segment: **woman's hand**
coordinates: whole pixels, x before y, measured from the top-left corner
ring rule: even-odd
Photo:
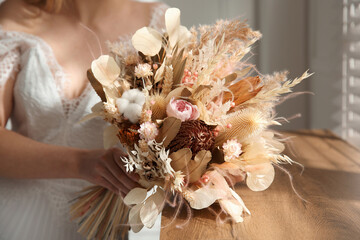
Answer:
[[[94,150],[87,152],[86,156],[80,161],[79,168],[79,172],[80,178],[84,179],[88,181],[97,185],[100,185],[116,193],[121,195],[123,197],[132,189],[140,185],[136,182],[139,180],[139,176],[134,173],[127,173],[124,166],[123,161],[119,158],[126,156],[124,152],[117,148],[113,148],[106,150]]]

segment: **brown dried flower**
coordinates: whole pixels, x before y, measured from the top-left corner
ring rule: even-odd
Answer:
[[[193,157],[202,150],[210,150],[213,148],[215,140],[215,136],[213,131],[213,127],[208,125],[203,121],[199,120],[190,120],[182,122],[180,129],[176,137],[172,140],[168,146],[171,153],[179,150],[183,148],[190,148],[192,152]]]

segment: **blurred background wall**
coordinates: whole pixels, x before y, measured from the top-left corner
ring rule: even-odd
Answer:
[[[193,25],[214,23],[216,19],[240,17],[247,20],[251,28],[262,31],[263,37],[254,47],[252,60],[262,74],[270,74],[276,71],[288,70],[291,79],[299,76],[308,69],[315,74],[297,87],[295,91],[313,92],[288,100],[276,108],[279,116],[290,117],[300,112],[301,117],[291,120],[290,124],[286,124],[281,128],[290,130],[316,128],[329,129],[360,147],[360,6],[360,0],[219,0],[162,0],[169,5],[180,8],[182,12],[182,24],[189,27]]]

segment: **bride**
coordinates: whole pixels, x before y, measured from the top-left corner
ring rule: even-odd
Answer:
[[[160,29],[166,5],[158,3],[142,3],[129,0],[7,0],[0,5],[0,239],[9,240],[23,239],[32,240],[53,239],[66,240],[83,238],[77,233],[77,224],[70,221],[68,215],[68,205],[74,194],[90,183],[103,186],[123,196],[136,185],[137,176],[126,174],[119,158],[125,154],[118,148],[107,150],[102,149],[102,133],[106,123],[101,119],[95,119],[82,123],[77,123],[81,118],[90,112],[90,108],[100,100],[87,81],[86,72],[92,60],[106,51],[106,41],[115,41],[120,36],[129,35],[145,25]],[[5,128],[10,119],[11,131]]]

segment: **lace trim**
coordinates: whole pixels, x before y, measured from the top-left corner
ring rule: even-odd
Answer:
[[[19,71],[20,67],[19,68],[20,62],[20,54],[19,49],[13,49],[3,54],[1,52],[0,57],[0,89],[4,86],[9,79],[11,79],[15,78],[17,72]],[[7,48],[6,44],[4,44],[5,48]]]
[[[20,48],[30,43],[30,46],[39,46],[43,52],[50,70],[52,73],[55,84],[63,106],[63,112],[66,118],[70,116],[75,111],[82,101],[84,99],[89,95],[91,89],[88,83],[86,87],[82,93],[79,97],[73,99],[69,99],[64,95],[64,91],[66,84],[70,82],[70,78],[66,74],[58,62],[55,56],[51,47],[41,38],[37,36],[23,32],[13,31],[4,30],[0,24],[0,39],[11,39],[12,44],[17,43]]]

